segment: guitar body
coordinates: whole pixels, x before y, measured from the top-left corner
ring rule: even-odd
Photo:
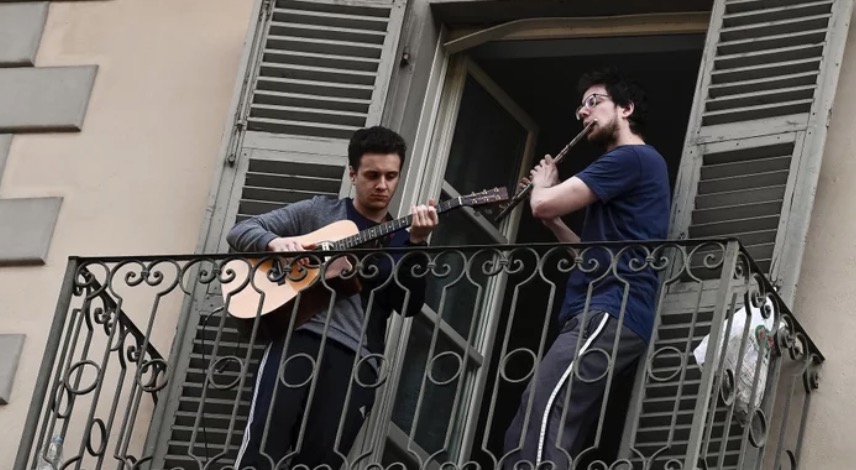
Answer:
[[[257,315],[262,318],[264,330],[285,332],[293,314],[297,315],[295,327],[304,323],[320,310],[326,310],[332,292],[320,278],[321,268],[316,265],[292,266],[289,274],[279,273],[278,267],[284,268],[289,261],[282,252],[281,256],[267,259],[251,258],[230,261],[223,266],[223,270],[232,270],[235,274],[234,281],[222,283],[222,294],[230,315],[238,320],[239,330],[249,331]],[[295,238],[302,244],[321,246],[326,242],[334,242],[359,233],[356,224],[348,219],[332,223],[312,232]],[[357,278],[346,280],[339,278],[340,273],[352,267],[345,257],[336,257],[325,271],[328,285],[345,297],[359,292],[360,288]],[[244,285],[252,273],[253,279],[251,283]],[[316,258],[324,258],[319,253]]]
[[[234,271],[234,280],[222,283],[222,294],[229,314],[238,324],[238,329],[244,334],[250,331],[257,317],[262,323],[258,331],[261,337],[271,337],[286,332],[294,314],[295,327],[303,324],[318,312],[327,310],[333,290],[342,298],[358,293],[361,287],[356,276],[351,279],[342,279],[341,274],[352,267],[345,256],[340,256],[330,261],[325,270],[326,280],[319,279],[321,272],[320,266],[295,264],[286,276],[279,272],[280,266],[283,270],[289,259],[282,252],[271,259],[250,258],[230,261],[222,269]],[[409,226],[412,222],[411,215],[359,232],[355,223],[349,220],[337,221],[310,233],[295,238],[304,245],[312,244],[324,251],[333,242],[342,242],[343,251]],[[438,214],[460,207],[485,205],[508,200],[508,194],[506,188],[496,188],[446,200],[435,206]],[[319,252],[313,261],[328,263]],[[252,274],[252,282],[246,282]]]

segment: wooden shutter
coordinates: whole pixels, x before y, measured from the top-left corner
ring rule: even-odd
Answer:
[[[205,251],[226,251],[225,234],[236,221],[320,194],[338,195],[346,193],[347,143],[354,130],[380,123],[397,49],[406,0],[265,0],[259,7],[257,27],[251,32],[244,67],[246,72],[237,103],[234,133],[227,150],[227,165],[217,189],[212,220],[206,234]],[[212,292],[196,293],[197,301],[188,314],[170,397],[158,440],[157,455],[166,468],[198,468],[198,462],[225,452],[226,457],[218,460],[215,469],[232,463],[240,446],[255,379],[252,374],[264,348],[258,344],[253,350],[250,374],[242,389],[215,390],[206,384],[206,372],[216,358],[231,355],[243,358],[248,349],[227,318],[223,319],[218,286],[211,286]],[[231,362],[223,373],[237,375],[239,368]],[[237,419],[232,423],[231,416],[237,406]],[[205,420],[197,418],[201,406]],[[218,350],[213,349],[220,330]],[[194,429],[197,437],[191,447]],[[203,391],[208,395],[202,404]]]
[[[836,87],[852,6],[852,0],[716,0],[676,187],[671,235],[682,238],[737,236],[781,289],[785,300],[791,302],[797,281],[830,114]]]
[[[833,100],[852,8],[852,0],[715,0],[678,179],[672,217],[672,236],[676,238],[738,237],[773,282],[780,285],[783,299],[792,304]],[[669,286],[660,307],[657,327],[649,357],[671,349],[683,355],[688,372],[662,382],[640,377],[641,416],[630,426],[631,447],[648,456],[661,451],[654,468],[661,468],[671,457],[684,461],[692,424],[700,422],[693,414],[700,391],[701,372],[691,353],[709,331],[716,301],[716,280],[695,283],[684,282]],[[728,441],[722,442],[724,413],[715,412],[709,452],[718,452],[722,444],[728,448],[723,468],[735,468],[743,431],[732,429]],[[667,354],[652,362],[653,367],[675,367],[678,359]]]

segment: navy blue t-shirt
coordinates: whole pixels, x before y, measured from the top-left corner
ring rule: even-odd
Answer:
[[[368,243],[363,247],[402,247],[409,246],[409,239],[410,233],[406,230],[399,230]],[[353,199],[347,198],[347,206],[346,207],[348,219],[355,223],[359,231],[363,231],[380,224],[364,216],[357,211],[353,204]],[[388,262],[389,258],[385,257],[381,257],[380,275],[377,276],[380,280],[389,276],[389,271],[391,267]],[[400,253],[392,253],[388,254],[396,261],[403,255]]]
[[[667,238],[671,199],[667,167],[664,159],[657,150],[648,145],[626,145],[615,148],[600,157],[577,175],[599,199],[586,208],[585,220],[580,237],[582,242],[651,240],[661,240]],[[583,313],[590,290],[589,310],[603,310],[617,318],[624,312],[624,324],[647,342],[651,336],[658,286],[657,272],[645,265],[646,251],[640,248],[622,251],[622,247],[592,247],[579,253],[583,258],[582,268],[576,267],[569,278],[559,320],[561,325],[574,315]],[[615,265],[615,271],[610,270],[610,265]]]

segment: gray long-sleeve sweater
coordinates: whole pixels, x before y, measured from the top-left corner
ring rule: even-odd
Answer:
[[[387,317],[393,309],[403,310],[407,316],[415,314],[424,302],[425,278],[412,278],[410,266],[399,266],[399,277],[406,289],[410,291],[410,298],[407,307],[403,307],[404,291],[394,284],[376,292],[372,312],[365,330],[363,324],[365,319],[366,295],[377,287],[377,283],[386,279],[370,280],[361,280],[363,285],[362,293],[347,297],[340,296],[330,312],[327,336],[354,351],[360,351],[361,356],[371,353],[382,353]],[[347,199],[339,199],[328,196],[317,196],[304,200],[246,220],[232,227],[227,236],[227,241],[232,248],[240,252],[266,252],[268,243],[275,238],[303,235],[323,227],[333,222],[349,218],[349,205],[353,204]],[[322,335],[327,325],[328,316],[325,312],[314,316],[299,328]],[[389,246],[405,246],[409,244],[407,235],[400,232]]]

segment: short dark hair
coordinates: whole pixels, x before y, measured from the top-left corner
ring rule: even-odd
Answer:
[[[578,90],[581,95],[592,86],[603,85],[612,100],[618,106],[626,107],[633,103],[634,109],[629,118],[630,128],[633,133],[641,136],[647,124],[648,102],[646,93],[642,86],[636,81],[626,77],[615,67],[607,67],[586,73],[579,79]]]
[[[404,140],[399,134],[392,130],[381,126],[372,126],[374,127],[363,128],[356,131],[350,140],[348,147],[348,155],[349,165],[355,169],[359,168],[362,156],[367,153],[373,153],[386,154],[395,153],[399,155],[402,166],[404,162],[407,147]]]

